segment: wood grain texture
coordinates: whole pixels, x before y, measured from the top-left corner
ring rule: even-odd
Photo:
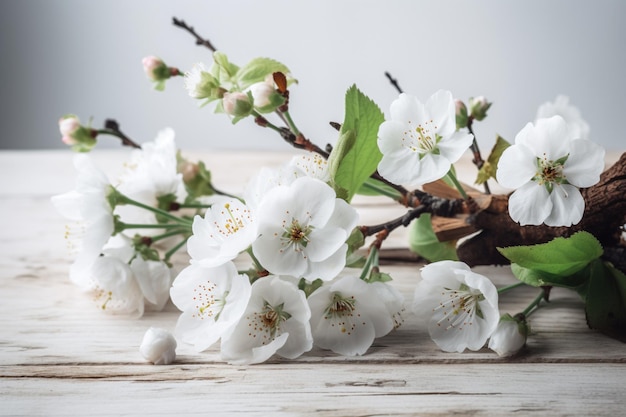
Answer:
[[[146,364],[137,349],[145,331],[151,325],[173,330],[179,313],[169,304],[164,312],[152,312],[137,320],[103,314],[87,296],[69,282],[67,275],[71,261],[63,240],[64,221],[51,207],[49,196],[72,189],[74,175],[69,152],[0,152],[0,203],[3,209],[0,225],[0,415],[214,415],[433,415],[621,415],[626,404],[622,394],[626,378],[626,346],[587,328],[581,301],[571,292],[555,288],[550,303],[531,317],[533,332],[523,353],[505,360],[486,349],[460,354],[440,353],[416,318],[407,314],[403,326],[384,338],[377,340],[365,356],[347,358],[316,349],[293,361],[274,358],[265,364],[238,368],[222,363],[216,348],[199,354],[183,344],[177,349],[178,357],[174,365],[158,367]],[[262,165],[278,165],[292,154],[238,154],[236,161],[231,154],[199,154],[212,170],[217,185],[224,190],[242,190],[244,182]],[[357,198],[356,202],[364,224],[374,224],[405,210],[382,199]],[[410,302],[421,264],[407,262],[384,267],[394,278],[393,283]],[[501,296],[501,310],[516,314],[535,296],[535,289],[523,288]],[[508,267],[478,267],[474,270],[491,277],[498,286],[515,282]],[[111,169],[127,156],[127,151],[94,153],[97,163]],[[405,248],[406,231],[392,234],[389,247]],[[182,255],[175,260],[180,268],[187,262]],[[469,172],[470,164],[459,169]]]

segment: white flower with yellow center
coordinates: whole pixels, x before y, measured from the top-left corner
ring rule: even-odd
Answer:
[[[427,321],[429,334],[441,350],[448,352],[462,352],[466,349],[475,350],[480,350],[498,325],[500,317],[498,307],[498,295],[497,290],[493,283],[487,278],[471,271],[465,263],[452,261],[441,261],[425,266],[421,271],[421,280],[416,287],[413,305],[413,309],[418,317]]]
[[[403,93],[392,104],[390,110],[391,118],[380,125],[378,133],[378,145],[383,156],[377,168],[381,176],[394,183],[415,187],[440,179],[448,173],[452,163],[456,162],[472,143],[473,135],[456,130],[455,102],[450,91],[439,90],[429,98],[426,104],[422,104],[416,97]]]
[[[84,288],[89,288],[91,284],[88,273],[91,266],[100,254],[103,247],[114,231],[113,209],[108,199],[113,189],[104,173],[98,169],[87,154],[77,154],[74,158],[74,165],[77,171],[76,186],[75,190],[60,195],[52,196],[51,201],[60,214],[76,224],[66,232],[66,238],[73,240],[69,244],[73,251],[77,251],[77,256],[70,269],[70,277],[72,281]],[[73,238],[77,231],[80,236]]]
[[[333,189],[322,181],[307,177],[300,177],[288,186],[279,186],[270,190],[261,202],[258,212],[259,226],[259,236],[252,245],[254,254],[262,265],[272,274],[303,277],[311,281],[317,279],[332,280],[345,266],[347,248],[346,241],[358,220],[358,215],[354,209],[343,200],[337,198]]]
[[[309,296],[308,301],[311,311],[311,325],[315,345],[325,349],[329,349],[336,353],[349,356],[362,355],[368,350],[375,338],[384,336],[394,328],[394,320],[388,310],[385,302],[386,298],[380,296],[379,287],[365,282],[356,276],[345,276],[322,286]]]
[[[529,123],[516,135],[515,143],[504,151],[499,161],[496,177],[499,183],[505,187],[516,189],[509,199],[509,213],[512,219],[522,225],[537,225],[544,223],[549,226],[568,226],[578,223],[582,218],[585,206],[584,200],[578,188],[591,186],[598,182],[604,167],[604,148],[588,140],[574,138],[565,121],[559,115],[546,119],[540,119],[535,124]]]
[[[178,320],[175,332],[181,340],[194,346],[197,351],[203,351],[233,330],[245,311],[251,292],[250,282],[246,275],[238,273],[233,263],[229,262],[213,268],[206,268],[196,265],[191,265],[181,271],[174,281],[170,293],[172,301],[182,312]]]
[[[239,365],[260,363],[265,361],[275,354],[290,359],[295,359],[312,348],[313,340],[309,322],[311,315],[304,293],[292,281],[284,280],[276,276],[268,276],[256,280],[252,286],[251,296],[247,307],[241,319],[232,332],[227,336],[222,337],[221,350],[222,357],[231,364]]]
[[[252,210],[237,199],[218,199],[206,212],[204,216],[195,216],[192,226],[193,235],[188,240],[187,244],[188,252],[191,257],[190,263],[208,267],[218,266],[232,260],[241,252],[246,250],[258,236],[257,229],[258,223]]]

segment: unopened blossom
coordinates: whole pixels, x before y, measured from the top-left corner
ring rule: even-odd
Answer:
[[[250,98],[246,93],[240,92],[230,92],[224,94],[222,102],[224,110],[227,114],[237,117],[244,117],[250,114],[253,108],[253,105]]]
[[[311,311],[311,326],[315,345],[325,349],[331,350],[336,353],[349,356],[362,355],[369,349],[375,338],[384,336],[394,328],[394,321],[385,304],[385,299],[378,291],[379,287],[365,282],[356,276],[345,276],[323,285],[309,296],[308,300]]]
[[[142,59],[142,63],[144,71],[150,80],[157,81],[161,81],[170,78],[170,71],[166,64],[159,58],[155,56],[147,56]]]
[[[462,352],[466,349],[475,350],[480,350],[496,328],[500,317],[498,307],[498,294],[495,286],[489,279],[479,274],[472,272],[468,266],[462,262],[448,261],[442,261],[426,265],[421,271],[421,280],[416,287],[413,305],[413,310],[418,317],[427,321],[429,334],[441,350],[448,352]]]
[[[188,252],[191,257],[191,262],[207,267],[218,266],[234,259],[240,252],[244,251],[254,242],[258,235],[258,223],[255,213],[247,206],[239,200],[229,198],[216,200],[211,207],[205,212],[204,217],[195,215],[192,227],[193,235],[188,239],[187,246]]]
[[[176,351],[177,343],[173,336],[167,331],[160,328],[150,327],[144,335],[139,350],[142,356],[148,361],[156,365],[167,365],[173,363],[176,357]]]
[[[492,103],[488,102],[484,96],[474,97],[470,98],[469,103],[469,109],[470,115],[474,120],[481,121],[487,116],[487,110],[491,107]]]
[[[180,340],[192,345],[198,351],[206,350],[221,338],[230,333],[239,321],[248,305],[251,292],[250,281],[246,275],[238,273],[236,268],[231,261],[222,265],[212,268],[207,268],[192,264],[181,271],[174,281],[170,291],[172,301],[182,313],[178,320],[175,331]]]
[[[456,130],[455,102],[450,91],[439,90],[429,98],[426,104],[422,104],[416,97],[403,93],[391,105],[391,118],[380,125],[378,133],[378,145],[383,155],[378,167],[379,173],[389,181],[411,187],[416,187],[439,179],[446,175],[452,166],[469,147],[474,137],[470,134]]]
[[[538,108],[535,122],[540,119],[547,118],[557,115],[561,116],[567,124],[571,135],[574,139],[589,139],[590,128],[588,123],[583,119],[579,108],[569,103],[569,97],[564,95],[558,95],[554,101],[544,103]]]
[[[489,339],[488,347],[499,355],[505,357],[514,355],[525,345],[529,329],[527,322],[523,319],[517,317],[513,317],[508,314],[503,314],[496,329]]]
[[[275,354],[290,359],[295,359],[312,348],[313,342],[309,321],[311,313],[304,294],[291,280],[283,280],[275,275],[257,279],[252,286],[250,299],[247,307],[241,319],[232,332],[227,336],[222,336],[221,351],[222,357],[231,364],[239,365],[260,363],[265,361]]]
[[[90,128],[81,125],[78,116],[71,114],[67,114],[59,119],[58,123],[60,132],[62,136],[62,141],[67,145],[72,146],[72,149],[79,152],[89,152],[97,143],[95,136]]]
[[[289,275],[314,280],[318,278],[331,281],[345,266],[347,249],[346,241],[358,221],[356,210],[344,201],[336,197],[334,190],[324,182],[310,177],[300,177],[288,186],[279,186],[270,190],[262,200],[258,210],[259,228],[259,237],[252,245],[253,252],[259,261],[270,273],[278,275]]]
[[[253,97],[253,104],[255,108],[262,109],[266,108],[271,105],[272,101],[271,100],[272,95],[277,94],[272,82],[270,83],[263,81],[251,85],[248,89]]]
[[[68,228],[66,235],[71,251],[77,253],[76,258],[70,269],[70,279],[85,289],[92,285],[88,276],[88,270],[100,254],[103,247],[114,231],[113,208],[109,200],[109,196],[114,190],[105,174],[97,168],[89,156],[85,154],[77,154],[74,158],[74,165],[77,171],[76,186],[75,190],[51,198],[52,203],[61,215],[74,222],[73,226]]]
[[[539,119],[535,124],[529,123],[516,135],[515,143],[504,151],[499,161],[496,177],[499,183],[505,187],[516,189],[509,199],[509,213],[512,219],[522,225],[537,225],[544,223],[549,226],[568,226],[578,223],[582,218],[585,202],[578,188],[589,187],[598,182],[604,167],[604,148],[588,140],[574,138],[565,121],[559,115],[546,119]]]

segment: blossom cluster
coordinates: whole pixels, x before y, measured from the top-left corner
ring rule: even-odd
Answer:
[[[181,313],[175,327],[176,337],[201,352],[218,344],[222,358],[233,365],[261,363],[276,355],[292,360],[316,347],[349,356],[365,354],[376,338],[385,336],[412,314],[422,321],[438,348],[449,353],[488,347],[501,355],[513,355],[525,344],[528,331],[526,317],[539,304],[539,298],[518,315],[500,314],[497,289],[492,282],[452,256],[424,266],[409,307],[378,264],[379,250],[386,235],[377,236],[367,251],[359,250],[370,235],[349,200],[364,187],[408,205],[409,195],[397,198],[398,190],[414,190],[441,179],[468,198],[453,166],[469,148],[478,153],[471,123],[484,119],[491,104],[483,97],[471,98],[468,107],[448,91],[438,90],[424,103],[404,92],[390,105],[390,117],[383,121],[382,112],[365,97],[354,95],[365,113],[342,125],[340,141],[329,155],[320,152],[297,156],[279,168],[263,168],[248,183],[241,197],[216,190],[203,163],[190,163],[179,154],[171,128],[160,132],[156,139],[137,147],[121,176],[113,182],[85,154],[76,155],[77,183],[74,191],[53,197],[53,205],[74,224],[66,232],[68,246],[78,254],[70,269],[70,279],[94,296],[99,307],[108,312],[140,316],[147,310],[162,310],[170,298]],[[579,189],[596,184],[603,168],[604,150],[587,138],[589,128],[563,97],[554,104],[542,106],[534,123],[527,124],[493,162],[498,166],[489,176],[513,191],[508,201],[509,217],[522,225],[570,226],[581,221],[585,203]],[[288,111],[289,97],[287,87],[294,81],[283,64],[261,57],[241,68],[229,62],[225,55],[216,51],[212,67],[198,64],[184,74],[184,85],[190,96],[228,115],[234,123],[251,116],[258,125],[274,129],[300,148],[316,149],[297,129]],[[96,130],[81,125],[76,116],[68,114],[58,122],[64,142],[83,153],[94,147],[99,133],[114,134],[127,140],[118,130]],[[176,342],[159,328],[146,335],[141,353],[153,363],[170,363],[175,357]],[[146,75],[162,90],[165,81],[182,73],[154,56],[143,60]],[[382,121],[372,128],[349,128],[353,121],[379,114]],[[189,262],[179,272],[170,258],[185,247]],[[350,158],[356,140],[369,140],[355,160]],[[287,126],[278,128],[265,117],[275,113]],[[366,165],[370,171],[361,179],[346,168],[356,171]],[[386,224],[380,230],[388,233],[406,220]]]

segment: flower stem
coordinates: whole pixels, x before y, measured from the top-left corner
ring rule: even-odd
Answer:
[[[300,132],[293,121],[290,115],[289,111],[284,111],[283,114],[285,117],[288,125],[290,129],[294,135],[299,136],[300,134]]]
[[[151,244],[152,243],[169,237],[187,233],[188,231],[189,230],[181,229],[174,229],[170,231],[162,234],[150,237]]]
[[[362,270],[360,277],[361,280],[367,281],[367,277],[370,272],[372,268],[378,266],[379,262],[378,249],[376,246],[371,246],[370,251]]]
[[[498,289],[497,292],[500,294],[507,292],[515,288],[517,288],[521,286],[526,285],[524,282],[517,282],[517,283],[506,286]]]
[[[526,308],[521,314],[525,317],[527,317],[531,314],[537,309],[539,304],[545,297],[545,291],[542,289],[541,291],[535,298]]]
[[[485,162],[482,158],[476,137],[472,127],[473,121],[473,117],[468,117],[467,127],[469,132],[473,137],[472,145],[471,143],[470,148],[473,154],[473,158],[472,162],[476,165],[477,169],[481,169]],[[491,194],[490,188],[487,182],[485,180],[484,184],[485,194]]]
[[[191,227],[192,221],[178,217],[168,212],[155,207],[149,206],[134,200],[118,192],[118,204],[128,204],[136,206],[160,215],[166,218],[174,221],[186,227]]]
[[[402,198],[402,196],[399,192],[395,191],[392,191],[379,186],[373,183],[367,181],[363,183],[363,187],[368,189],[374,191],[379,194],[390,198],[397,201],[398,200]]]
[[[180,230],[181,225],[179,224],[168,223],[158,224],[131,224],[120,222],[119,223],[121,230],[132,229],[166,229],[179,228]]]
[[[266,270],[261,264],[253,253],[252,248],[251,246],[247,248],[246,251],[248,253],[252,260],[257,271],[260,272],[266,271]]]
[[[467,194],[459,182],[454,173],[453,173],[451,169],[447,174],[447,178],[453,183],[455,187],[459,192],[464,200],[465,200],[469,199]]]
[[[164,259],[164,262],[168,262],[171,257],[182,247],[186,244],[188,238],[184,238],[184,239],[169,250],[165,253]]]

